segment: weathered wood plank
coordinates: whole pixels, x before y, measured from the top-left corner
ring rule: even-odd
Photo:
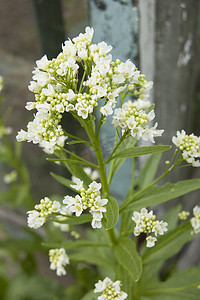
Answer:
[[[61,50],[61,45],[65,39],[64,27],[62,15],[62,9],[60,0],[32,0],[32,4],[34,12],[37,25],[38,33],[40,44],[41,50],[43,54],[47,54],[49,59],[56,57]]]
[[[138,12],[137,7],[133,4],[137,1],[127,0],[88,0],[89,20],[89,24],[95,29],[94,42],[96,43],[104,41],[108,44],[113,46],[112,54],[113,56],[113,60],[118,59],[125,62],[127,59],[131,59],[136,65],[138,61]],[[111,185],[111,192],[117,199],[121,199],[126,193],[130,185],[131,179],[131,159],[127,159],[127,160],[114,179]],[[112,150],[115,136],[115,128],[110,124],[113,118],[109,117],[108,120],[107,125],[102,128],[100,138],[101,136],[101,142],[105,156],[108,157]]]

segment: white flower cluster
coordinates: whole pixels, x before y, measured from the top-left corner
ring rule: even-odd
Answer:
[[[79,196],[78,194],[74,197],[68,196],[68,195],[64,198],[63,202],[66,206],[66,209],[68,209],[72,212],[76,214],[77,218],[81,215],[83,211],[89,208],[90,209],[89,211],[92,215],[93,219],[91,224],[93,228],[101,228],[102,226],[101,220],[103,217],[103,212],[106,212],[106,208],[103,206],[107,204],[108,200],[109,199],[102,199],[100,194],[101,184],[94,181],[90,184],[87,190],[83,187],[83,181],[82,181],[78,178],[74,178],[75,185],[71,185],[71,187],[81,193],[80,194]]]
[[[190,221],[193,228],[195,234],[196,234],[200,232],[200,206],[196,205],[193,209],[193,213],[194,217],[193,218],[192,217]]]
[[[147,243],[146,246],[150,248],[154,246],[156,241],[157,241],[157,235],[163,235],[166,230],[167,232],[167,222],[166,222],[155,220],[157,216],[153,215],[152,209],[149,213],[146,208],[142,208],[140,212],[135,211],[133,214],[132,220],[136,223],[136,225],[134,229],[134,236],[138,236],[142,233],[146,233],[147,235],[146,239]],[[156,237],[151,236],[153,235],[148,235],[153,232]]]
[[[50,268],[52,270],[56,270],[56,274],[59,276],[64,275],[66,275],[66,271],[64,267],[68,264],[69,264],[69,258],[64,248],[59,248],[61,249],[50,249],[49,252],[49,258],[51,263]]]
[[[63,147],[64,143],[67,138],[64,134],[64,132],[59,122],[61,121],[62,115],[56,112],[52,112],[48,104],[42,104],[44,105],[37,106],[38,110],[33,121],[29,122],[27,126],[27,132],[21,129],[18,133],[17,137],[16,137],[19,142],[24,141],[32,142],[35,144],[39,144],[43,149],[46,153],[51,154],[55,151],[57,145]]]
[[[144,101],[140,99],[134,102],[130,100],[123,104],[121,108],[117,108],[115,109],[112,123],[115,128],[122,128],[123,132],[130,131],[131,135],[139,140],[141,137],[145,141],[150,141],[154,144],[154,137],[161,136],[164,130],[160,130],[156,129],[157,127],[157,122],[153,127],[149,127],[149,124],[155,117],[154,109],[147,113],[146,111],[151,105],[149,101]]]
[[[108,53],[113,49],[103,41],[97,44],[92,44],[94,29],[86,26],[85,33],[78,36],[71,40],[67,40],[62,47],[62,51],[55,59],[49,60],[46,55],[36,62],[37,67],[33,70],[33,79],[30,83],[29,90],[35,93],[35,102],[27,102],[26,107],[27,110],[37,109],[37,111],[34,116],[34,120],[27,125],[27,131],[22,130],[18,132],[17,141],[31,141],[38,144],[48,153],[53,153],[58,145],[63,147],[66,137],[60,123],[64,112],[70,112],[84,119],[88,117],[98,105],[98,99],[105,101],[101,105],[100,111],[105,116],[112,114],[117,101],[118,96],[123,93],[133,95],[142,99],[147,99],[152,82],[147,82],[142,74],[138,71],[133,63],[128,59],[124,64],[118,60],[112,62],[112,55]],[[79,66],[80,62],[85,72],[79,82]]]
[[[173,136],[172,141],[182,152],[182,156],[184,160],[185,160],[190,164],[195,167],[199,167],[200,165],[200,159],[199,161],[200,155],[200,137],[198,137],[193,134],[187,135],[185,131],[183,129],[181,132],[177,131],[177,137]]]
[[[95,284],[95,288],[94,293],[102,293],[102,295],[98,297],[98,300],[121,300],[126,299],[128,295],[125,292],[121,291],[121,283],[122,282],[118,281],[113,282],[110,278],[106,277],[103,281],[99,280],[98,283]]]
[[[181,211],[178,215],[179,219],[182,220],[186,220],[187,218],[190,214],[189,212],[182,210],[184,211]]]
[[[35,210],[32,210],[27,212],[28,216],[27,221],[29,227],[32,228],[37,229],[41,227],[46,221],[49,216],[53,213],[56,213],[60,211],[61,206],[59,202],[58,201],[54,201],[52,202],[48,197],[44,197],[46,198],[40,200],[40,204],[35,205]]]

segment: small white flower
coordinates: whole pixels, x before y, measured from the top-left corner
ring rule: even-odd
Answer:
[[[98,283],[95,284],[95,288],[94,293],[98,293],[103,291],[106,287],[105,279],[104,281],[99,280]]]
[[[127,125],[130,130],[134,130],[132,129],[136,128],[137,124],[134,117],[132,115],[129,119],[128,117],[127,124]]]
[[[99,54],[101,55],[105,55],[111,51],[112,50],[112,46],[108,45],[103,41],[99,43],[98,43],[97,47],[98,45]]]
[[[78,116],[83,117],[81,118],[85,119],[87,118],[89,113],[91,112],[91,108],[90,106],[86,107],[84,107],[81,103],[77,103],[75,107],[75,108],[77,111]]]
[[[47,88],[43,88],[42,91],[43,94],[47,96],[54,96],[55,95],[55,91],[52,85],[50,83],[49,85],[48,83]]]
[[[93,217],[91,225],[94,229],[97,228],[101,228],[102,226],[101,220],[94,218]]]
[[[53,201],[53,206],[52,204],[51,211],[54,212],[59,212],[60,208],[61,208],[61,204],[57,201]]]
[[[27,102],[25,107],[28,111],[29,110],[35,109],[36,105],[36,103],[34,102]]]
[[[94,181],[89,185],[89,188],[94,192],[96,192],[100,190],[101,188],[101,183],[96,183],[98,182]]]
[[[200,215],[200,206],[196,205],[193,209],[193,212],[194,216]]]
[[[155,237],[149,236],[146,238],[147,244],[145,245],[149,248],[153,247],[155,244],[155,243],[157,240]]]
[[[72,179],[75,184],[76,185],[70,185],[72,188],[78,191],[80,191],[83,187],[83,181],[82,181],[78,178],[74,176],[73,175]]]
[[[193,218],[192,217],[190,221],[195,233],[196,233],[196,234],[200,232],[200,219],[198,219],[194,217]]]
[[[162,222],[160,222],[154,226],[153,225],[152,232],[156,233],[155,234],[156,237],[159,233],[159,235],[163,235],[168,229],[167,230],[168,223],[166,222],[160,221]]]
[[[100,108],[100,112],[105,116],[112,115],[113,111],[112,107],[112,103],[108,102],[106,105]]]
[[[27,132],[21,129],[18,133],[16,137],[17,141],[19,142],[26,141],[28,136]]]
[[[49,62],[46,55],[44,55],[41,59],[36,61],[36,64],[39,69],[46,71],[47,68],[49,64]]]
[[[68,101],[72,101],[72,102],[76,100],[77,96],[72,89],[69,89],[67,95],[66,93],[66,98]]]
[[[41,227],[45,222],[45,218],[40,216],[40,213],[38,211],[34,210],[27,212],[28,216],[27,221],[29,227],[32,228],[37,229]]]
[[[68,195],[64,197],[63,204],[67,204],[66,205],[65,209],[69,209],[69,207],[73,206],[75,202],[74,198],[70,196],[68,196]]]
[[[162,135],[164,131],[165,130],[158,130],[156,129],[158,124],[157,125],[157,121],[154,126],[150,128],[145,128],[144,131],[143,131],[141,136],[144,141],[148,141],[148,140],[153,143],[155,143],[154,137],[162,136]]]
[[[76,195],[74,199],[74,205],[69,207],[69,210],[74,213],[75,213],[78,218],[82,213],[83,211],[83,207],[81,197],[78,195]]]

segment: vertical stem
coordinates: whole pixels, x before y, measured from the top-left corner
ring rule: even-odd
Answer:
[[[101,181],[103,193],[103,196],[107,198],[109,197],[109,188],[107,180],[106,171],[106,167],[103,159],[103,155],[101,149],[99,138],[92,129],[92,125],[91,127],[87,122],[85,122],[84,127],[89,137],[91,142],[92,142],[93,148],[95,152],[99,168],[99,173]],[[116,239],[115,234],[113,228],[108,230],[107,230],[110,240],[113,243],[111,244],[116,244]]]

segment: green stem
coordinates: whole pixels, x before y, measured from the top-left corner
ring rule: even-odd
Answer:
[[[99,140],[99,138],[100,130],[103,123],[104,116],[102,114],[101,116],[97,130],[97,134],[96,135]]]
[[[107,231],[107,232],[109,236],[110,240],[113,246],[114,245],[115,245],[117,241],[115,235],[113,228],[108,230]]]
[[[105,164],[107,164],[111,161],[112,157],[122,142],[127,136],[128,132],[125,132],[121,137],[119,141],[116,145],[109,157],[105,162]]]
[[[109,196],[109,188],[107,180],[106,172],[106,168],[105,163],[103,159],[103,156],[100,144],[99,137],[95,135],[95,133],[92,129],[92,125],[91,127],[87,121],[86,121],[84,125],[84,127],[89,138],[92,143],[96,156],[99,168],[99,173],[101,181],[103,193],[103,196],[106,198],[110,197]],[[112,245],[116,244],[116,239],[115,234],[113,228],[108,230],[107,231],[110,240],[112,244]]]

